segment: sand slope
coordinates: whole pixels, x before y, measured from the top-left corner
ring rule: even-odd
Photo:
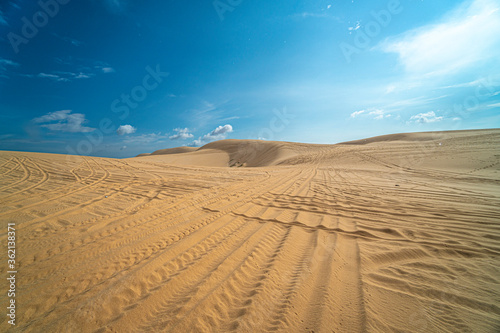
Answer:
[[[158,150],[151,153],[147,153],[139,154],[137,157],[149,156],[154,155],[162,155],[177,154],[191,152],[195,151],[199,148],[193,147],[177,147],[175,148],[171,148]]]
[[[45,332],[499,332],[500,327],[500,129],[439,134],[410,135],[392,140],[370,140],[361,144],[318,145],[232,140],[212,143],[196,151],[123,160],[14,152],[0,152],[0,211],[2,252],[6,253],[6,222],[17,222],[18,306],[16,331]],[[0,279],[0,307],[7,308],[7,279]],[[9,328],[5,314],[0,317],[2,332]],[[0,265],[1,276],[6,276],[6,265]]]
[[[331,147],[334,145],[320,145],[284,142],[253,140],[241,140],[227,139],[206,144],[201,148],[183,147],[160,150],[150,154],[141,154],[137,157],[149,157],[149,159],[168,164],[185,165],[237,167],[260,167],[278,165],[291,158],[299,156],[307,156],[311,154],[315,154],[326,147]]]

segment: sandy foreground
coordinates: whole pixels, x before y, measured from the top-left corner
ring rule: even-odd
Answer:
[[[394,332],[500,332],[500,130],[483,130],[392,135],[335,145],[318,145],[238,140],[219,141],[198,149],[165,150],[151,155],[122,160],[114,159],[0,151],[0,241],[3,260],[0,264],[0,331],[47,332]],[[8,322],[7,223],[16,223],[16,326],[10,326]]]

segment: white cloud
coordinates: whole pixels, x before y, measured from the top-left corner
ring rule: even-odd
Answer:
[[[210,133],[209,135],[213,137],[224,135],[227,133],[229,133],[233,132],[233,129],[231,125],[227,124],[228,125],[220,126],[219,126]]]
[[[364,111],[366,110],[359,110],[361,111],[356,111],[352,113],[351,113],[350,117],[353,118],[354,118],[366,112]]]
[[[353,112],[350,116],[351,118],[355,118],[363,114],[366,115],[370,116],[374,116],[373,119],[380,120],[386,118],[391,117],[391,114],[386,114],[386,110],[378,109],[371,108],[367,110],[362,110]]]
[[[59,111],[51,112],[43,116],[34,119],[32,120],[36,123],[42,123],[56,121],[65,120],[71,112],[71,110],[63,110]]]
[[[348,27],[348,29],[350,32],[351,35],[352,33],[352,32],[357,30],[361,28],[361,24],[360,21],[357,21],[355,25],[351,27]]]
[[[106,73],[113,73],[117,71],[114,68],[110,67],[104,67],[100,69],[103,71],[101,72]]]
[[[411,121],[419,123],[432,123],[441,121],[444,118],[441,116],[437,116],[434,111],[429,111],[431,112],[416,114],[418,115],[411,116],[410,121],[411,123]]]
[[[499,1],[487,0],[475,0],[467,7],[461,6],[447,15],[445,19],[435,24],[430,24],[414,30],[408,31],[397,37],[382,42],[378,47],[387,52],[397,53],[400,61],[409,73],[425,75],[444,75],[452,73],[456,73],[484,60],[497,59],[500,55],[500,10]]]
[[[198,139],[193,141],[191,145],[197,147],[202,146],[207,143],[209,143],[204,141],[203,142],[202,138],[200,138]]]
[[[200,146],[210,142],[218,140],[222,140],[226,138],[227,134],[233,132],[233,128],[231,125],[227,124],[223,126],[219,126],[215,129],[197,140],[194,140],[192,144],[196,146]]]
[[[369,111],[369,115],[383,115],[384,113],[384,111],[380,109],[376,109],[374,110],[370,112]]]
[[[492,104],[490,104],[486,107],[491,108],[500,108],[500,103],[496,103]]]
[[[117,134],[121,136],[121,135],[125,135],[132,134],[136,132],[136,128],[130,125],[122,125],[116,130]]]
[[[52,131],[58,131],[76,133],[82,133],[91,132],[95,130],[95,128],[86,127],[81,125],[87,122],[84,114],[76,113],[72,114],[70,110],[63,110],[59,111],[51,112],[43,116],[33,119],[33,122],[43,124],[39,125]]]
[[[369,115],[375,116],[374,119],[376,120],[380,120],[386,118],[391,117],[391,114],[386,114],[384,110],[378,109],[376,109],[370,112],[369,111]]]
[[[102,73],[108,74],[111,73],[115,73],[116,71],[113,67],[107,66],[96,66],[96,68],[102,71]]]
[[[182,128],[184,129],[178,128],[174,129],[177,133],[169,137],[170,140],[176,140],[180,139],[183,140],[194,137],[193,136],[193,134],[189,133],[189,129],[187,128]]]

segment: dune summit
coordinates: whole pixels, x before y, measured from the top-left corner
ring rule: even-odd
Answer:
[[[298,143],[245,140],[222,140],[197,148],[168,149],[123,160],[116,159],[2,151],[0,155],[0,211],[2,252],[7,253],[7,223],[16,224],[16,326],[11,329],[5,314],[0,317],[2,331],[45,332],[455,332],[500,332],[500,130],[485,130],[397,134],[331,145],[311,145]],[[9,280],[1,278],[0,307],[7,313]],[[0,267],[2,276],[7,277],[7,260]]]

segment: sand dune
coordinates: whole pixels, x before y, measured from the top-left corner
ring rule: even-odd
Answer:
[[[177,154],[191,152],[195,151],[199,148],[193,147],[178,147],[174,148],[171,148],[158,150],[153,152],[154,153],[147,153],[139,154],[137,157],[149,156],[154,155],[160,155]]]
[[[461,138],[480,135],[483,133],[488,133],[492,131],[487,129],[485,130],[479,130],[471,131],[465,130],[434,132],[401,133],[378,136],[364,139],[340,143],[343,144],[367,144],[381,142],[404,142],[427,141],[444,140],[442,139],[461,137]]]
[[[2,251],[6,252],[6,222],[17,223],[17,312],[15,332],[478,332],[500,332],[500,129],[438,133],[416,133],[374,138],[336,145],[310,145],[294,143],[234,140],[215,142],[193,151],[169,151],[126,160],[0,151],[0,210]],[[1,280],[0,307],[7,309],[7,279]],[[2,331],[8,330],[7,316],[0,318]],[[7,264],[0,265],[1,276],[7,276]]]
[[[284,142],[253,140],[240,140],[228,139],[209,143],[202,147],[198,148],[185,147],[161,150],[153,153],[149,155],[141,154],[140,157],[146,156],[150,157],[157,156],[154,160],[169,164],[206,166],[253,167],[260,167],[278,165],[291,158],[303,155],[308,155],[316,153],[327,147],[331,147],[334,145],[320,145]]]

